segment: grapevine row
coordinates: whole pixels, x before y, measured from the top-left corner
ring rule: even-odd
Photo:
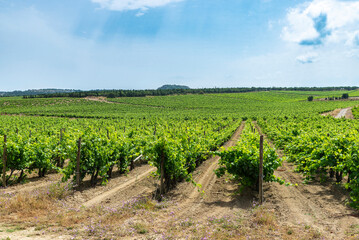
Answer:
[[[341,183],[345,177],[346,179],[344,186],[350,191],[351,205],[359,209],[359,140],[357,137],[359,129],[359,124],[355,121],[344,119],[336,119],[329,117],[323,117],[319,116],[316,118],[292,118],[282,119],[282,118],[263,120],[257,121],[261,126],[269,137],[273,140],[276,146],[283,149],[289,161],[295,162],[297,171],[303,173],[307,180],[311,180],[317,178],[322,181],[326,181],[329,178],[335,178],[337,183]]]
[[[169,119],[156,119],[155,124],[153,119],[132,119],[132,123],[126,120],[111,121],[107,120],[100,121],[80,120],[73,121],[60,119],[26,118],[1,116],[2,120],[1,132],[7,135],[7,143],[0,139],[1,155],[6,145],[7,162],[6,167],[6,183],[20,182],[30,173],[37,171],[39,176],[43,176],[50,170],[55,170],[63,174],[63,180],[67,180],[76,176],[76,165],[78,146],[78,140],[81,136],[80,175],[81,182],[88,175],[92,184],[96,184],[99,177],[104,184],[111,176],[114,166],[122,173],[127,171],[132,160],[141,154],[153,165],[160,169],[161,156],[165,153],[167,181],[169,187],[178,181],[184,179],[189,180],[195,167],[207,157],[210,150],[214,150],[230,137],[237,125],[238,120],[230,118],[212,118],[177,121]],[[0,168],[2,168],[3,161],[0,161]],[[160,175],[159,169],[156,174]]]
[[[236,145],[227,149],[222,148],[214,153],[221,157],[219,161],[220,167],[215,171],[218,177],[222,176],[227,172],[235,177],[242,186],[258,187],[259,173],[259,153],[260,135],[255,130],[253,123],[247,122],[239,140]],[[278,156],[275,149],[271,148],[269,144],[265,141],[264,145],[263,164],[263,178],[264,182],[274,182],[284,183],[284,181],[274,175],[274,171],[281,165],[282,161]]]

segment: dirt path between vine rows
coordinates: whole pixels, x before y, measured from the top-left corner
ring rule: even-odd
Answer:
[[[303,225],[304,228],[311,228],[318,232],[325,239],[347,239],[349,234],[353,229],[357,231],[359,224],[358,212],[345,205],[348,199],[347,192],[339,186],[332,182],[322,183],[314,181],[304,185],[302,176],[298,173],[294,172],[295,166],[292,164],[284,161],[283,166],[276,171],[275,175],[294,185],[291,186],[280,185],[276,183],[266,183],[264,189],[264,201],[279,214],[279,221],[285,226]],[[280,157],[283,157],[283,151],[276,150]],[[273,143],[264,135],[266,140],[273,146]],[[257,126],[258,131],[262,134],[260,128]]]
[[[239,204],[245,205],[249,208],[253,199],[253,195],[246,199],[238,199],[230,194],[237,190],[236,186],[226,184],[226,180],[222,178],[217,178],[214,171],[218,166],[219,156],[213,156],[198,167],[193,175],[194,181],[202,186],[200,188],[196,187],[191,183],[181,183],[173,190],[168,195],[169,198],[178,203],[175,207],[170,209],[171,214],[163,217],[157,220],[159,223],[171,220],[172,216],[176,216],[176,219],[196,219],[197,222],[206,219],[212,216],[219,217],[228,214],[230,211],[229,205],[232,208]],[[242,122],[230,139],[222,146],[226,148],[234,146],[238,141],[246,122]]]
[[[341,109],[337,115],[336,114],[335,118],[340,118],[345,117],[346,113],[348,109],[349,108],[344,108],[346,109]]]
[[[351,109],[353,108],[351,107],[347,107],[349,108],[339,109],[338,109],[333,110],[335,111],[327,112],[320,115],[327,116],[329,115],[335,118],[340,118],[344,117],[348,119],[354,119],[354,117]]]
[[[144,164],[135,168],[127,174],[122,174],[118,176],[111,178],[106,185],[97,185],[96,187],[86,184],[79,189],[75,191],[73,195],[69,196],[66,201],[66,205],[74,207],[74,208],[85,207],[89,208],[93,206],[112,206],[117,205],[133,197],[140,195],[149,195],[157,188],[157,179],[150,176],[152,172],[156,171],[156,168],[151,166],[148,164]]]
[[[128,180],[115,187],[98,195],[82,204],[82,205],[86,207],[90,207],[100,203],[103,201],[107,200],[117,193],[118,193],[123,190],[130,186],[138,183],[143,179],[149,177],[152,172],[156,171],[156,167],[149,167],[143,172],[138,172],[135,174],[130,174],[132,175],[125,180]],[[124,194],[127,196],[128,198],[128,194]]]

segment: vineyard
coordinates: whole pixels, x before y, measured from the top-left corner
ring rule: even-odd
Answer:
[[[290,239],[351,239],[359,238],[359,222],[357,211],[359,207],[359,123],[359,101],[355,99],[347,100],[322,100],[338,97],[347,92],[268,91],[261,92],[160,96],[152,97],[94,98],[73,98],[25,99],[14,97],[0,99],[0,167],[1,171],[0,210],[0,239],[45,239],[62,237],[66,239]],[[257,207],[259,182],[260,136],[264,134],[263,160],[264,204]],[[355,119],[335,118],[325,113],[344,108],[350,108]],[[349,91],[351,97],[359,96],[359,91]],[[314,101],[307,101],[308,96],[314,96]],[[19,226],[23,229],[11,231]]]

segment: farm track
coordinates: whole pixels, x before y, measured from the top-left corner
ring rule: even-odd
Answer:
[[[352,107],[347,107],[349,108],[339,109],[335,109],[334,111],[328,112],[322,114],[320,115],[327,116],[329,115],[335,118],[344,118],[342,117],[349,119],[354,119],[354,117],[352,113]]]
[[[345,109],[341,109],[339,112],[335,117],[336,118],[341,118],[345,117],[347,112],[349,109],[350,108],[343,108]]]
[[[147,169],[142,173],[138,172],[135,174],[131,174],[126,180],[126,181],[115,187],[98,195],[82,204],[82,205],[86,207],[90,207],[98,204],[105,200],[109,199],[114,195],[133,185],[137,184],[138,183],[145,178],[149,177],[152,172],[156,171],[156,167],[151,167]],[[132,186],[132,187],[136,187],[134,186]]]
[[[346,239],[351,226],[355,226],[359,224],[358,213],[344,204],[348,198],[346,191],[333,183],[329,182],[324,184],[314,181],[307,184],[303,184],[303,177],[298,173],[294,172],[295,166],[292,164],[284,161],[283,166],[276,171],[275,175],[297,186],[286,186],[275,183],[265,183],[264,194],[265,202],[278,213],[280,223],[286,226],[302,224],[305,227],[309,227],[319,231],[324,239]],[[261,130],[256,123],[256,127],[260,134],[264,135],[266,141],[274,148],[273,144]],[[282,151],[278,150],[276,151],[281,158],[284,155]]]
[[[98,186],[94,187],[90,186],[84,186],[80,189],[79,189],[71,196],[66,200],[66,204],[71,206],[75,208],[84,207],[93,207],[98,205],[115,206],[121,205],[124,201],[142,194],[151,194],[154,190],[155,192],[157,180],[151,177],[150,178],[151,173],[157,169],[147,164],[142,165],[137,167],[131,171],[127,174],[122,174],[116,177],[109,179],[109,182],[105,185]]]
[[[172,214],[165,216],[158,221],[163,222],[167,222],[171,220],[173,215],[175,215],[176,219],[193,218],[197,220],[204,220],[209,217],[214,216],[218,217],[228,213],[229,206],[233,207],[238,203],[230,194],[239,189],[237,189],[232,186],[225,186],[223,178],[219,180],[213,171],[218,167],[219,156],[215,156],[207,160],[198,167],[193,176],[195,182],[201,185],[201,188],[195,187],[190,183],[183,183],[178,185],[173,191],[168,194],[172,200],[178,203],[178,205],[172,209],[169,210]],[[239,138],[246,122],[242,122],[230,139],[222,146],[227,148],[235,145]],[[252,197],[250,197],[245,205],[249,207]]]

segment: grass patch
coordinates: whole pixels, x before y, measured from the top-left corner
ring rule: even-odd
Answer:
[[[21,226],[16,226],[13,228],[6,229],[6,232],[11,233],[18,231],[21,231],[27,229],[25,227]]]
[[[135,231],[139,234],[145,234],[149,232],[148,227],[145,223],[141,222],[136,222],[130,225],[135,229]]]
[[[266,225],[271,226],[275,225],[276,218],[274,212],[267,209],[266,207],[262,206],[258,206],[253,209],[253,222],[259,225]]]
[[[71,189],[73,189],[69,183],[61,183],[57,182],[49,185],[47,188],[30,192],[24,192],[16,194],[8,194],[4,193],[0,195],[0,214],[4,216],[8,216],[13,214],[17,214],[21,216],[21,219],[27,220],[28,219],[32,219],[36,216],[42,216],[47,215],[55,210],[56,206],[55,202],[60,199],[64,198],[72,193]]]

